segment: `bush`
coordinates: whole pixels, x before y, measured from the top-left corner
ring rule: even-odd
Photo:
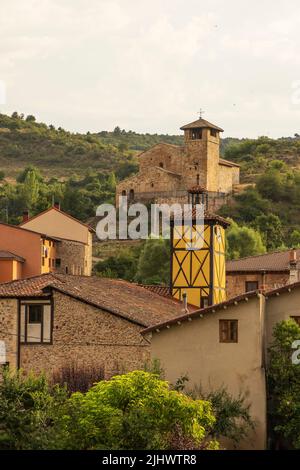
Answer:
[[[66,390],[58,386],[50,387],[47,382],[46,378],[42,375],[38,376],[31,374],[25,377],[21,371],[13,373],[7,370],[3,372],[0,383],[0,449],[20,450],[33,449],[51,449],[60,448],[64,433],[61,424],[61,418],[64,412],[67,399]]]
[[[171,449],[177,436],[192,443],[193,449],[216,445],[208,437],[215,421],[210,402],[200,400],[195,400],[169,388],[168,383],[159,379],[157,375],[141,371],[135,371],[128,374],[114,377],[109,381],[103,381],[95,385],[85,394],[77,393],[73,394],[70,400],[70,416],[65,420],[69,434],[69,449]]]

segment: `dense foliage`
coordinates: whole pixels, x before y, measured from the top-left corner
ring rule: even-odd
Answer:
[[[37,122],[34,116],[26,116],[14,112],[11,117],[0,113],[0,166],[6,175],[14,177],[19,168],[33,164],[42,170],[45,176],[61,176],[82,175],[88,167],[98,172],[109,173],[114,172],[118,178],[122,179],[137,171],[137,163],[135,157],[136,152],[144,150],[159,142],[165,142],[182,144],[182,136],[140,134],[130,131],[121,130],[117,125],[113,132],[102,131],[93,134],[89,133],[83,134],[68,132],[60,127],[56,128],[52,125]]]
[[[292,356],[295,351],[292,347],[293,342],[300,339],[300,326],[293,320],[287,320],[276,325],[273,332],[273,342],[269,350],[268,384],[269,404],[269,411],[271,423],[271,427],[273,431],[273,444],[285,447],[292,447],[300,450],[300,364],[294,364],[292,360]]]
[[[170,389],[168,383],[162,380],[156,375],[148,372],[138,371],[115,377],[108,381],[101,381],[95,385],[86,393],[77,392],[69,396],[64,388],[57,385],[50,387],[44,377],[24,376],[21,372],[11,373],[6,371],[0,383],[0,449],[166,449],[171,448],[179,435],[182,442],[197,448],[217,447],[217,443],[209,435],[215,421],[210,402],[202,400],[195,400],[181,393]]]
[[[49,180],[44,179],[39,170],[35,167],[31,165],[27,167],[18,175],[16,184],[5,182],[0,186],[0,221],[12,223],[17,223],[21,221],[22,212],[27,208],[32,216],[46,209],[52,205],[54,201],[60,202],[63,210],[80,220],[85,221],[90,217],[95,216],[97,206],[102,203],[107,202],[112,203],[114,199],[116,180],[113,173],[106,175],[102,173],[98,173],[92,170],[87,170],[82,178],[71,177],[65,181],[59,181],[56,177]]]
[[[241,225],[245,225],[259,231],[262,237],[263,242],[268,251],[288,247],[299,246],[300,242],[300,171],[292,170],[282,162],[272,161],[263,175],[258,177],[256,183],[256,187],[251,186],[247,188],[239,194],[235,195],[230,203],[221,209],[222,215],[230,217]]]
[[[225,158],[241,165],[241,172],[242,182],[248,181],[252,182],[256,180],[257,176],[262,174],[268,169],[271,162],[275,160],[279,160],[285,163],[290,167],[296,168],[299,167],[300,155],[300,136],[296,133],[294,137],[290,137],[275,139],[263,136],[256,139],[236,139],[228,138],[223,140],[221,146]]]

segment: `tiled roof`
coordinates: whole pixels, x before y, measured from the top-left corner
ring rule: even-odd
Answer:
[[[212,213],[208,211],[204,211],[204,217],[205,221],[217,221],[218,223],[226,228],[230,225],[230,222],[226,219],[222,217],[217,214]],[[196,220],[197,217],[200,221],[202,216],[202,211],[200,210],[198,211],[196,207],[193,207],[192,210],[189,210],[184,213],[184,217],[188,220]],[[183,212],[177,213],[175,212],[171,219],[172,220],[179,222],[183,220]]]
[[[53,206],[52,206],[47,209],[31,217],[27,220],[23,222],[20,223],[19,226],[22,227],[33,220],[48,212],[52,210],[56,211],[60,213],[66,217],[73,220],[74,221],[81,225],[85,226],[89,231],[94,232],[94,229],[85,223],[75,218],[69,214]]]
[[[227,261],[226,266],[226,270],[228,273],[233,272],[239,272],[272,271],[276,272],[289,271],[290,249],[285,251],[279,251],[265,254],[242,258],[238,260]],[[298,260],[300,257],[300,249],[296,250]]]
[[[8,251],[0,250],[0,259],[9,260],[15,260],[21,262],[25,262],[25,260],[24,258],[13,253]]]
[[[237,304],[242,301],[248,301],[248,299],[260,295],[259,291],[255,291],[247,293],[237,296],[226,301],[221,303],[210,306],[206,308],[196,310],[166,321],[165,322],[161,322],[155,325],[152,325],[142,331],[141,333],[144,334],[157,330],[163,329],[175,324],[181,324],[182,322],[191,320],[200,316],[203,316],[210,313],[214,313],[217,310],[228,307],[230,305]]]
[[[221,132],[223,132],[223,129],[201,118],[191,123],[185,125],[180,128],[182,130],[197,128],[209,128],[217,130]]]
[[[171,297],[170,290],[170,288],[166,286],[154,285],[142,285],[140,286],[151,291],[161,296],[166,297]]]
[[[145,327],[173,318],[182,314],[182,307],[179,302],[170,298],[165,298],[140,286],[121,280],[110,279],[93,276],[77,276],[57,274],[47,274],[23,280],[14,281],[0,285],[0,297],[18,297],[45,296],[47,293],[47,286],[51,287],[75,298],[134,322]]]

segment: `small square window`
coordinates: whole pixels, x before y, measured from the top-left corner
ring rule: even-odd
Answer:
[[[29,305],[29,314],[28,323],[33,324],[41,324],[42,322],[42,317],[43,307],[40,305]]]
[[[214,137],[217,137],[217,131],[213,129],[210,129],[210,135]]]
[[[258,290],[259,286],[258,281],[246,281],[245,284],[245,292],[250,292]]]
[[[219,339],[220,343],[237,343],[238,341],[238,320],[219,320]]]

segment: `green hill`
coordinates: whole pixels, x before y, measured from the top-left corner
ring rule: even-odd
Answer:
[[[30,164],[37,166],[46,177],[68,177],[73,174],[82,175],[88,168],[106,173],[114,172],[119,179],[124,178],[137,170],[137,165],[135,157],[136,153],[150,147],[159,142],[182,143],[182,137],[178,136],[139,134],[132,131],[126,132],[118,127],[112,132],[103,131],[96,134],[87,133],[87,134],[72,133],[60,128],[54,128],[54,126],[36,122],[34,115],[25,117],[14,112],[11,117],[0,113],[0,167],[6,176],[13,178],[25,167]]]

